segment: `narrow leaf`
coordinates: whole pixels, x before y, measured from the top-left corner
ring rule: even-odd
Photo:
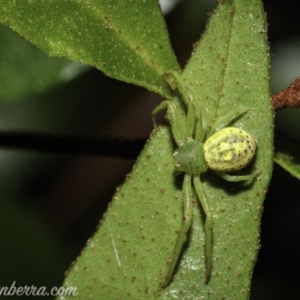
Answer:
[[[300,146],[295,144],[278,142],[276,143],[275,144],[275,154],[274,161],[293,176],[294,176],[298,179],[300,179]]]

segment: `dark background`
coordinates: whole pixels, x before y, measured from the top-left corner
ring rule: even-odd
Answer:
[[[0,205],[1,210],[0,229],[1,244],[0,269],[0,285],[4,286],[16,281],[17,286],[32,284],[39,286],[61,286],[65,271],[80,252],[86,241],[93,233],[117,186],[121,184],[125,175],[129,172],[134,161],[107,157],[55,155],[3,149],[0,153]],[[151,111],[161,101],[160,97],[140,88],[107,78],[99,70],[91,69],[64,85],[60,85],[47,92],[21,98],[12,103],[2,103],[0,109],[0,125],[7,130],[24,130],[75,135],[110,136],[121,136],[129,138],[147,138],[152,130]],[[265,202],[262,223],[261,242],[262,246],[254,272],[251,290],[251,299],[255,300],[300,299],[300,292],[298,286],[300,278],[300,246],[299,242],[300,230],[300,182],[275,164],[273,176]],[[264,1],[269,27],[269,39],[273,55],[272,62],[272,91],[276,92],[284,88],[300,75],[300,35],[299,6],[296,1]],[[166,18],[170,33],[171,40],[180,62],[184,65],[190,54],[193,43],[197,41],[206,23],[207,13],[214,5],[213,1],[184,0]],[[288,139],[297,143],[300,139],[299,133],[300,115],[297,110],[287,110],[276,115],[276,139]]]

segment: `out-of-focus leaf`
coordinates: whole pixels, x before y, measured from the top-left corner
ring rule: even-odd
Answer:
[[[78,299],[96,298],[105,299],[248,299],[251,275],[259,246],[258,237],[262,202],[271,176],[273,156],[273,117],[270,109],[269,72],[269,54],[266,39],[266,28],[265,17],[261,0],[237,1],[221,1],[211,18],[206,31],[182,75],[183,82],[194,94],[198,116],[201,112],[205,128],[213,125],[213,121],[231,112],[247,110],[246,114],[235,122],[235,126],[243,128],[254,136],[258,141],[258,149],[254,163],[242,172],[248,174],[255,168],[261,170],[259,177],[250,185],[226,182],[210,171],[201,177],[204,182],[205,190],[212,207],[214,220],[213,233],[213,267],[210,282],[205,284],[204,232],[203,225],[205,217],[199,204],[195,200],[193,210],[193,222],[186,247],[180,259],[178,268],[172,281],[167,288],[161,290],[160,285],[164,278],[182,221],[182,176],[174,177],[174,167],[172,154],[175,148],[168,124],[162,126],[150,139],[125,183],[116,193],[103,221],[94,237],[89,240],[81,255],[71,268],[65,282],[65,286],[77,286],[79,290]]]
[[[170,70],[178,70],[179,67],[170,45],[165,25],[157,1],[135,1],[127,0],[117,1],[113,0],[103,1],[94,0],[86,1],[80,0],[68,1],[54,0],[8,1],[0,0],[0,22],[4,23],[50,55],[67,57],[73,60],[92,65],[101,70],[108,76],[145,87],[166,97],[170,95],[170,90],[161,75]]]
[[[295,144],[289,143],[288,143],[279,142],[275,143],[275,154],[274,161],[283,168],[298,179],[300,179],[300,146]]]
[[[0,101],[4,101],[15,100],[28,95],[36,93],[40,93],[58,84],[67,82],[88,68],[88,66],[68,60],[63,58],[51,57],[40,50],[27,41],[21,38],[6,26],[0,25],[0,84]]]

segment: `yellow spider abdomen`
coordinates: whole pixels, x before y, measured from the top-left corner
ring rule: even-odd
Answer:
[[[204,158],[209,168],[215,171],[226,172],[231,172],[240,170],[247,166],[252,160],[255,155],[256,149],[256,140],[249,134],[245,131],[241,129],[234,127],[227,127],[217,132],[205,141],[203,148]]]

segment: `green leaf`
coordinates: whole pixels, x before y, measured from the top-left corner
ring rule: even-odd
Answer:
[[[69,272],[65,282],[65,286],[78,286],[79,292],[77,299],[97,298],[103,299],[248,299],[251,275],[259,247],[259,229],[262,204],[271,175],[273,162],[273,114],[270,108],[269,73],[269,54],[266,39],[266,28],[264,12],[260,0],[221,1],[211,18],[206,31],[182,75],[183,82],[194,94],[198,116],[201,112],[205,127],[213,126],[213,122],[228,113],[247,109],[246,114],[235,122],[235,126],[243,128],[254,136],[258,142],[258,149],[254,163],[244,171],[247,175],[254,167],[262,171],[254,184],[230,183],[223,180],[210,171],[200,178],[204,181],[205,191],[212,206],[214,219],[213,234],[213,267],[210,282],[205,285],[204,233],[203,228],[204,214],[198,202],[194,202],[192,227],[188,236],[188,241],[173,280],[167,288],[161,289],[159,283],[163,281],[182,221],[182,176],[174,176],[173,154],[174,146],[168,123],[164,125],[153,134],[123,186],[117,191],[95,236],[89,240],[86,247]]]
[[[73,60],[92,65],[102,71],[108,76],[124,81],[137,84],[164,96],[170,96],[170,90],[161,75],[167,71],[180,69],[170,45],[165,26],[157,1],[133,1],[129,0],[117,1],[113,0],[107,1],[92,0],[88,1],[35,0],[27,1],[10,1],[0,0],[0,22],[4,23],[50,55],[67,57]]]
[[[300,179],[300,146],[296,144],[288,143],[277,142],[276,144],[275,142],[275,152],[274,161],[284,169],[294,176],[298,179]]]
[[[206,128],[214,126],[215,121],[230,113],[247,110],[243,116],[234,122],[234,126],[244,129],[258,140],[258,149],[255,162],[255,168],[262,171],[253,185],[245,186],[240,183],[231,183],[221,180],[211,170],[203,178],[206,194],[211,204],[214,220],[213,233],[213,268],[210,282],[206,285],[204,281],[205,274],[203,217],[202,208],[195,204],[192,228],[188,246],[182,257],[177,275],[170,286],[163,293],[163,299],[178,298],[205,298],[220,299],[224,298],[235,299],[248,299],[251,276],[259,247],[259,231],[261,208],[272,172],[273,158],[273,114],[270,103],[269,76],[269,51],[266,38],[266,28],[265,17],[261,1],[257,0],[246,1],[238,0],[234,1],[221,1],[211,18],[206,31],[182,75],[184,82],[193,92],[198,111]],[[251,166],[242,173],[248,175],[252,170]]]
[[[88,241],[86,247],[67,276],[64,286],[76,286],[79,292],[78,299],[87,299],[91,297],[99,299],[156,299],[159,288],[160,273],[165,266],[166,254],[171,250],[169,246],[173,244],[176,237],[176,228],[179,229],[181,218],[181,191],[174,186],[174,171],[172,154],[173,146],[170,142],[170,132],[164,127],[151,137],[130,175],[128,175],[123,185],[116,193],[95,236]]]
[[[0,25],[0,39],[1,43],[0,52],[0,84],[1,82],[0,97],[1,101],[16,100],[27,96],[34,93],[40,93],[56,85],[67,82],[88,68],[88,66],[81,64],[62,58],[50,57],[46,54],[27,41],[23,39],[5,26]]]

